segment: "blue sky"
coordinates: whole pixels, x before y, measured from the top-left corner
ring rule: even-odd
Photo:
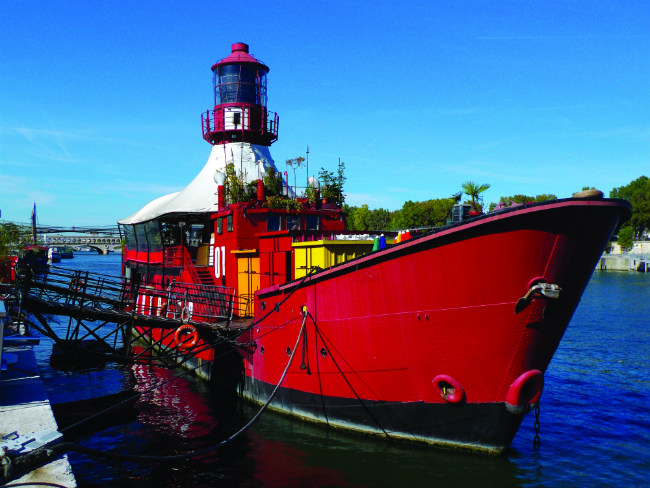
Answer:
[[[268,108],[280,114],[280,139],[270,148],[279,170],[285,171],[284,160],[303,154],[309,145],[311,173],[322,166],[334,171],[339,157],[346,163],[348,204],[397,209],[404,202],[451,196],[466,180],[493,185],[484,195],[487,203],[506,195],[552,193],[564,198],[588,185],[606,192],[650,172],[650,1],[494,1],[310,2],[301,1],[195,2],[23,1],[0,0],[0,209],[4,220],[27,221],[35,201],[41,225],[110,225],[131,214],[156,197],[184,188],[205,164],[211,148],[201,137],[200,114],[213,103],[210,65],[229,54],[232,42],[248,42],[251,53],[270,67]]]

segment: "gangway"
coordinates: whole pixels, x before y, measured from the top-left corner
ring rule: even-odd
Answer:
[[[204,343],[203,348],[225,343],[236,345],[234,341],[249,321],[232,319],[238,310],[245,310],[247,305],[235,300],[234,289],[225,287],[172,281],[165,287],[144,281],[58,267],[50,266],[44,274],[35,274],[28,268],[18,268],[17,273],[17,285],[20,291],[20,307],[36,318],[39,324],[31,323],[34,328],[54,341],[60,350],[70,356],[80,355],[125,362],[149,362],[155,349],[158,359],[169,359],[178,364],[178,354],[163,344],[180,326],[189,324],[197,330]],[[48,315],[69,317],[66,331],[54,329],[44,317]],[[149,345],[135,355],[132,351],[131,343],[139,340]],[[161,339],[157,341],[147,334],[152,328],[163,329]],[[183,353],[183,362],[200,351],[189,348]]]

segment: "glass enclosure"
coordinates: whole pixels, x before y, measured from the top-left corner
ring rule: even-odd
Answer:
[[[215,105],[230,103],[246,103],[266,106],[266,72],[261,68],[252,64],[227,64],[216,68],[213,79],[215,98]]]

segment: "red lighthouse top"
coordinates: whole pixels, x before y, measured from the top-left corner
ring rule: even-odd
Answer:
[[[214,71],[218,66],[222,66],[226,64],[249,63],[258,65],[268,73],[269,68],[256,58],[249,54],[249,47],[246,43],[238,42],[231,45],[232,53],[228,56],[215,64],[210,68]]]
[[[232,44],[232,53],[212,66],[214,94],[214,109],[202,114],[202,124],[203,138],[214,145],[235,142],[244,142],[269,146],[277,139],[278,124],[279,120],[277,114],[267,111],[267,89],[266,78],[269,68],[250,54],[248,45],[241,42]]]

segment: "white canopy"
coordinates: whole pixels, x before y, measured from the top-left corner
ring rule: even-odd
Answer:
[[[232,162],[237,173],[241,173],[245,182],[253,181],[261,178],[269,168],[276,168],[267,146],[252,145],[248,143],[230,143],[222,145],[214,145],[207,162],[199,173],[183,190],[157,198],[129,217],[118,221],[119,224],[134,224],[148,221],[166,214],[204,213],[217,211],[218,200],[217,193],[217,185],[214,178],[216,172],[225,173],[226,165]]]

